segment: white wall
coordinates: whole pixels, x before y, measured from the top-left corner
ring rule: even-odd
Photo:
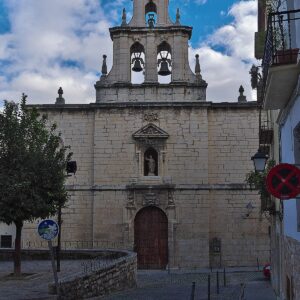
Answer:
[[[299,95],[289,114],[281,130],[281,162],[286,163],[295,164],[294,149],[294,140],[293,131],[294,129],[300,121],[300,97]],[[297,214],[296,199],[291,200],[284,200],[284,233],[289,236],[300,241],[300,232],[297,232]]]
[[[14,244],[15,237],[15,233],[16,229],[15,230],[15,225],[7,225],[3,223],[0,223],[0,236],[3,235],[12,235],[12,243]]]

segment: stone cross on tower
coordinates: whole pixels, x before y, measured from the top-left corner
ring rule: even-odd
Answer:
[[[133,0],[133,17],[127,25],[125,10],[120,17],[121,25],[116,27],[110,28],[110,33],[113,43],[113,66],[107,76],[102,76],[95,86],[96,90],[96,102],[118,102],[141,101],[205,101],[207,83],[201,78],[193,73],[189,65],[188,54],[188,42],[192,34],[192,27],[180,25],[180,14],[178,9],[176,19],[173,23],[168,15],[169,0]],[[144,82],[140,84],[132,84],[133,72],[137,72],[144,78]],[[162,84],[164,78],[169,78],[169,84]]]

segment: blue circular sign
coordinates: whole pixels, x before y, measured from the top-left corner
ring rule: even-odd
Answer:
[[[57,236],[59,231],[59,227],[57,223],[55,221],[51,220],[43,220],[38,226],[38,233],[40,236],[42,238],[49,241],[53,239]]]

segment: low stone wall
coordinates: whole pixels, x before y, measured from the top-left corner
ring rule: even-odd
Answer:
[[[118,253],[122,253],[123,256],[112,260],[103,262],[100,258],[100,261],[94,260],[84,266],[82,272],[61,279],[59,283],[61,299],[64,300],[76,300],[99,296],[103,296],[111,293],[111,292],[123,290],[127,288],[132,288],[136,287],[137,258],[135,253],[127,251],[115,251]],[[49,286],[50,290],[54,291],[54,286],[53,284]]]
[[[127,255],[121,251],[115,250],[116,251],[110,250],[101,250],[89,249],[81,250],[75,249],[73,250],[61,250],[60,256],[62,260],[81,260],[97,258],[101,258],[109,260],[110,259],[116,259]],[[50,255],[49,250],[42,250],[21,250],[21,260],[50,260]],[[0,260],[5,261],[13,261],[14,250],[10,249],[0,249]],[[54,250],[54,255],[56,255],[55,248]]]

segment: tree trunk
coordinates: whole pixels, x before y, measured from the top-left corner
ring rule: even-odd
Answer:
[[[23,224],[23,222],[15,222],[16,228],[15,248],[14,257],[14,275],[17,276],[21,276],[21,235]]]

